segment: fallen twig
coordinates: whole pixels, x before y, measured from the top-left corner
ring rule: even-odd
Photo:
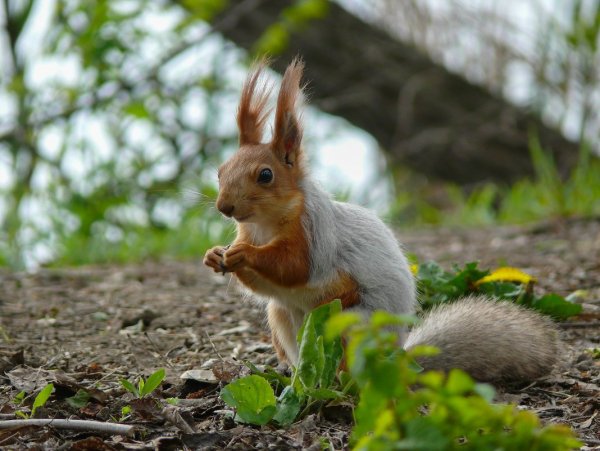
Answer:
[[[8,420],[0,421],[0,429],[8,429],[20,427],[37,426],[41,427],[46,426],[50,426],[59,429],[65,429],[79,431],[91,431],[101,433],[105,433],[113,435],[120,435],[133,436],[135,430],[134,426],[115,423],[111,423],[89,420],[53,419],[19,419],[17,420]]]
[[[165,419],[184,432],[184,433],[193,434],[196,432],[185,420],[174,406],[166,406],[161,412],[161,414]]]

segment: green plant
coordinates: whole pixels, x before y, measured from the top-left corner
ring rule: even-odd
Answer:
[[[355,449],[376,450],[401,449],[420,450],[451,449],[472,450],[521,449],[536,450],[566,450],[580,446],[568,427],[559,425],[541,426],[537,417],[532,413],[518,410],[512,406],[492,404],[494,390],[490,385],[476,384],[467,374],[455,369],[447,375],[433,371],[423,372],[413,363],[416,357],[433,353],[435,349],[424,347],[414,348],[407,352],[398,349],[396,335],[385,328],[406,323],[406,319],[377,311],[367,323],[357,314],[343,313],[328,321],[327,334],[329,338],[344,336],[347,341],[347,364],[360,390],[360,400],[355,411],[356,424],[353,430],[352,439]]]
[[[577,165],[568,177],[561,177],[555,161],[541,146],[533,133],[528,144],[535,174],[532,178],[519,181],[510,186],[498,186],[491,184],[485,184],[467,192],[463,187],[453,185],[433,186],[409,180],[405,185],[398,186],[398,195],[391,207],[391,218],[402,219],[403,225],[438,224],[463,226],[477,226],[501,223],[520,224],[561,217],[596,217],[600,215],[600,159],[592,153],[590,145],[582,144]],[[442,197],[446,201],[440,203]]]
[[[412,268],[417,278],[418,299],[423,309],[426,310],[438,304],[452,301],[471,294],[486,294],[497,298],[514,302],[539,311],[556,319],[562,320],[580,313],[582,308],[580,304],[569,302],[570,299],[556,294],[547,294],[540,297],[533,292],[536,279],[515,268],[505,267],[500,268],[493,272],[479,268],[476,262],[467,263],[462,269],[454,265],[452,271],[447,271],[434,262],[428,262]]]
[[[129,418],[132,412],[132,408],[130,405],[126,405],[121,408],[121,415],[117,420],[117,422],[123,422]]]
[[[325,401],[347,396],[349,386],[358,387],[360,397],[355,413],[356,424],[351,435],[355,448],[373,450],[402,449],[420,450],[447,449],[485,450],[491,449],[567,450],[580,445],[568,427],[558,425],[542,426],[534,414],[518,410],[512,406],[492,404],[495,389],[485,384],[477,384],[463,372],[454,369],[447,375],[432,371],[424,372],[415,362],[416,357],[438,352],[432,347],[418,347],[406,352],[397,346],[397,337],[389,328],[413,323],[416,318],[395,316],[384,312],[375,312],[367,323],[360,315],[340,312],[341,307],[338,300],[317,309],[308,316],[299,337],[301,358],[290,379],[268,370],[239,379],[223,388],[221,398],[236,411],[236,421],[262,425],[271,422],[286,425],[301,417],[312,406],[321,405]],[[351,376],[341,371],[336,379],[335,371],[341,360],[338,350],[343,336],[347,344],[346,354]],[[282,389],[278,397],[272,385]]]
[[[16,410],[15,415],[25,419],[32,418],[34,417],[37,409],[44,406],[53,392],[54,388],[53,384],[49,383],[38,393],[34,400],[31,410],[29,414],[21,410]],[[24,399],[25,392],[20,392],[15,398],[16,401],[17,399],[20,405]]]
[[[340,339],[324,340],[326,320],[342,310],[340,300],[316,308],[306,319],[298,334],[299,350],[299,360],[291,378],[281,376],[270,370],[263,372],[258,371],[254,374],[237,380],[224,387],[221,393],[221,397],[225,403],[236,410],[236,419],[242,422],[257,424],[265,424],[272,420],[281,425],[290,424],[305,413],[330,400],[338,400],[345,397],[350,388],[349,382],[342,373],[336,377],[336,372],[340,364],[343,352]],[[283,388],[277,398],[270,382],[279,388]]]
[[[26,394],[26,392],[22,390],[14,397],[12,401],[14,405],[20,406],[23,402],[25,398]]]
[[[132,394],[133,394],[135,398],[141,399],[150,394],[161,384],[165,377],[165,372],[164,368],[160,368],[145,380],[140,376],[137,387],[132,383],[125,379],[121,379],[120,382],[123,387]]]
[[[79,389],[73,397],[66,398],[66,402],[73,408],[80,408],[84,407],[88,403],[90,399],[90,395],[87,391],[83,389]]]
[[[586,353],[588,353],[594,359],[600,359],[600,348],[588,348],[590,349],[586,349]]]

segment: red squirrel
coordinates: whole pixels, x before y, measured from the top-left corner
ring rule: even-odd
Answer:
[[[255,67],[245,81],[237,114],[239,134],[239,150],[218,169],[219,191],[216,206],[222,214],[236,220],[238,236],[230,246],[218,246],[206,251],[204,263],[216,272],[230,273],[259,299],[265,302],[272,342],[280,362],[295,364],[298,358],[296,334],[305,317],[313,308],[339,298],[344,309],[358,312],[367,317],[377,309],[396,314],[413,314],[417,303],[414,279],[403,251],[389,228],[375,215],[362,207],[335,201],[313,181],[302,146],[303,129],[298,105],[303,96],[301,81],[304,63],[296,57],[285,71],[277,99],[272,140],[263,143],[263,130],[269,116],[268,102],[270,91],[263,79],[264,63]],[[531,380],[548,373],[556,359],[556,331],[551,322],[536,313],[513,304],[473,296],[438,308],[426,315],[422,323],[409,332],[401,328],[397,329],[399,344],[407,349],[420,343],[435,346],[441,349],[440,355],[424,358],[420,363],[428,369],[461,368],[480,381]]]

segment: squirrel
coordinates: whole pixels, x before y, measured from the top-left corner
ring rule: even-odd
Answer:
[[[206,252],[203,262],[216,272],[231,273],[245,288],[266,302],[267,318],[274,348],[281,363],[296,364],[299,358],[296,336],[305,316],[314,308],[339,298],[344,310],[357,312],[367,317],[377,309],[396,314],[414,314],[417,306],[415,282],[406,257],[392,232],[375,214],[359,206],[335,201],[312,179],[301,144],[303,132],[298,104],[304,95],[301,80],[305,63],[298,56],[289,64],[282,79],[275,110],[272,140],[263,143],[263,131],[270,113],[267,103],[271,92],[262,76],[266,63],[257,64],[245,80],[237,113],[240,149],[218,169],[219,191],[215,206],[222,214],[235,220],[238,234],[231,246],[216,246]],[[397,329],[399,344],[407,349],[417,345],[430,345],[441,349],[439,355],[423,358],[418,362],[426,369],[448,370],[458,367],[480,381],[525,381],[535,379],[549,372],[557,358],[557,332],[551,321],[532,311],[511,303],[480,297],[469,297],[434,309],[410,332],[404,328]]]

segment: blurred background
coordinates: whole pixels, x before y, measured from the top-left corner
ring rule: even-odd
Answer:
[[[403,0],[363,0],[0,0],[0,266],[29,270],[41,266],[136,261],[164,256],[199,259],[207,247],[233,239],[232,226],[215,213],[216,167],[237,148],[235,116],[239,92],[249,64],[262,53],[273,56],[273,83],[295,54],[305,58],[310,106],[306,107],[304,145],[311,158],[315,177],[340,199],[348,199],[377,210],[394,227],[433,225],[472,226],[600,216],[600,165],[598,161],[600,121],[600,0]]]

